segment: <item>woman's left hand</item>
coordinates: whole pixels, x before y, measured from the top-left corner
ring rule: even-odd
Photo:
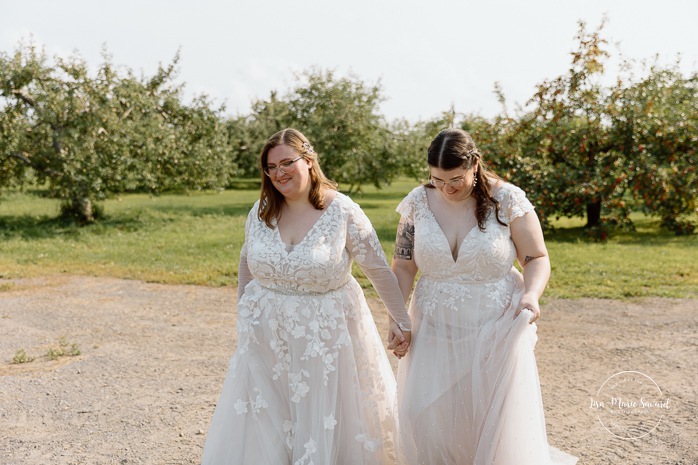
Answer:
[[[407,331],[402,331],[394,320],[390,317],[389,326],[388,345],[388,349],[393,351],[393,354],[399,358],[401,358],[406,355],[408,349],[411,341],[411,332]]]
[[[529,322],[531,324],[535,322],[539,318],[540,314],[540,308],[537,296],[531,293],[529,294],[524,294],[519,303],[515,315],[516,318],[524,309],[530,310],[533,314]]]

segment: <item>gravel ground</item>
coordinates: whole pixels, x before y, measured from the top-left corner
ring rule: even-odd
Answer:
[[[206,432],[234,345],[235,289],[164,285],[125,280],[62,275],[30,279],[0,280],[0,465],[198,464]],[[537,353],[550,443],[581,458],[578,464],[611,464],[694,465],[698,463],[698,388],[695,381],[698,370],[698,299],[651,299],[634,301],[584,300],[546,300],[539,325]],[[604,428],[590,403],[610,376],[623,371],[638,371],[652,378],[669,401],[657,428],[640,439],[621,439]],[[51,360],[46,353],[62,346],[67,351],[75,343],[81,354]],[[386,319],[379,302],[371,301],[378,326],[385,333]],[[10,363],[20,348],[34,361],[20,364]]]

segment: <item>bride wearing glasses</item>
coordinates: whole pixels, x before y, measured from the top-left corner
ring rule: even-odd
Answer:
[[[429,183],[414,189],[397,207],[401,217],[398,227],[394,259],[392,264],[405,300],[409,297],[417,272],[421,272],[410,303],[413,331],[409,353],[400,347],[395,354],[403,358],[398,365],[399,440],[400,464],[548,465],[554,463],[576,463],[576,458],[548,448],[539,382],[533,350],[536,340],[535,322],[540,314],[539,299],[550,277],[550,263],[539,221],[523,191],[488,171],[472,138],[463,130],[447,129],[438,134],[428,149]],[[517,259],[523,270],[523,275],[512,266]]]
[[[376,289],[391,315],[388,339],[393,347],[403,348],[409,344],[411,324],[397,280],[388,265],[377,236],[364,212],[324,176],[313,148],[303,134],[290,128],[272,135],[261,152],[262,184],[260,198],[247,217],[238,275],[238,295],[237,344],[208,433],[203,455],[204,465],[240,465],[379,464],[394,463],[395,421],[395,378],[361,288],[350,272],[355,260]]]

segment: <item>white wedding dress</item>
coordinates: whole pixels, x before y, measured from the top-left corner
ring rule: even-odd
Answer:
[[[291,250],[284,244],[277,228],[270,228],[257,218],[258,203],[253,207],[246,222],[246,241],[241,254],[237,328],[237,344],[209,430],[203,454],[203,465],[359,465],[395,463],[395,379],[382,342],[360,286],[351,274],[351,264],[354,259],[372,282],[393,317],[403,329],[410,329],[410,321],[395,277],[390,270],[378,238],[367,217],[351,199],[338,192],[305,238]]]
[[[525,465],[574,464],[577,459],[557,450],[551,452],[556,458],[552,461],[548,447],[538,374],[533,350],[537,339],[535,324],[529,324],[532,313],[526,310],[514,319],[514,314],[524,289],[522,276],[512,265],[517,255],[508,227],[498,223],[492,210],[483,232],[476,226],[463,238],[456,261],[452,256],[448,242],[429,207],[426,188],[421,186],[412,191],[398,206],[397,211],[415,226],[414,258],[421,273],[409,306],[413,323],[412,344],[406,357],[398,364],[399,441],[400,463],[443,465]],[[506,224],[534,209],[522,190],[505,182],[492,194],[501,203],[500,218]]]

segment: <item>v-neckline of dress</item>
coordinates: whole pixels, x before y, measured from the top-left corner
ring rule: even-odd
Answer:
[[[424,187],[423,192],[426,209],[440,231],[441,235],[445,242],[451,258],[452,264],[456,264],[460,257],[463,244],[465,241],[471,234],[474,230],[478,229],[477,223],[466,233],[461,241],[457,245],[456,255],[455,256],[451,250],[449,241],[442,227],[431,208],[428,197],[426,187]]]
[[[295,244],[287,244],[283,239],[281,235],[280,229],[275,219],[274,223],[277,238],[282,247],[281,247],[285,254],[289,255],[299,248],[300,245],[304,243],[327,213],[333,205],[337,199],[338,193],[335,196],[325,208],[321,215],[314,222],[299,242]]]

